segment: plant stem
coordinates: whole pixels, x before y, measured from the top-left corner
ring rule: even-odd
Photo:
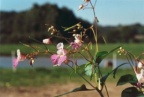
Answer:
[[[83,58],[89,62],[91,62],[91,60],[87,59],[82,53],[78,52]]]
[[[104,97],[101,91],[102,90],[100,90],[96,87],[95,87],[84,77],[80,74],[81,73],[76,72],[81,78],[82,76],[82,80],[83,79],[92,87],[99,93],[101,97]],[[70,65],[68,65],[71,69],[75,71],[74,67],[73,69]]]
[[[95,88],[87,79],[80,74],[81,73],[76,72],[79,76],[83,78],[88,84],[94,88]],[[71,69],[75,71],[74,67],[73,69],[70,65],[68,65]]]
[[[95,40],[96,44],[96,51],[95,56],[98,51],[98,46],[97,35],[97,31],[96,29],[96,34],[93,28],[93,27],[92,25],[91,29],[94,35]]]
[[[97,25],[97,21],[98,21],[96,16],[95,9],[95,5],[94,7],[91,1],[90,2],[92,9],[94,15],[94,19]],[[96,5],[96,2],[95,3]]]
[[[95,7],[93,5],[91,1],[90,2],[92,9],[93,13],[96,26],[95,25],[96,29],[95,27],[96,31],[95,32],[92,26],[92,31],[93,31],[96,43],[96,52],[98,52],[98,45],[97,36],[98,38],[97,29],[97,20],[98,22],[95,11]]]
[[[109,95],[107,87],[105,83],[104,82],[104,86],[108,97],[109,97]],[[99,66],[98,64],[98,68],[101,78],[102,76],[102,75],[101,71],[99,67]]]
[[[135,73],[135,70],[133,66],[130,61],[131,59],[132,62],[131,57],[130,60],[129,59],[127,55],[126,56],[126,57],[128,61],[128,62]],[[128,56],[130,57],[130,55]]]
[[[43,44],[46,49],[47,50],[48,50],[47,46],[43,43],[33,38],[32,38],[29,36],[30,39],[38,43]]]
[[[95,5],[97,0],[96,0],[94,6],[93,5],[91,1],[90,2],[94,16],[94,18],[96,25],[96,29],[95,27],[96,31],[94,31],[93,25],[91,28],[95,38],[96,44],[96,49],[95,56],[98,51],[98,39],[97,26],[97,21],[98,21],[96,16],[95,9]],[[109,95],[106,85],[104,84],[108,97],[109,97]],[[100,70],[99,65],[98,67],[99,71],[101,76],[102,76],[102,74]]]

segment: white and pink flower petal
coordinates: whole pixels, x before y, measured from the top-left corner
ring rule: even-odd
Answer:
[[[61,56],[58,60],[58,61],[57,65],[60,66],[61,66],[61,65],[67,58],[67,56]]]
[[[61,42],[57,44],[57,49],[63,49],[64,48],[64,44]]]

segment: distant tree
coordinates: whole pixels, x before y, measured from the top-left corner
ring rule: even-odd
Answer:
[[[62,31],[64,30],[63,27],[68,27],[73,25],[79,22],[86,28],[90,27],[91,24],[89,22],[76,17],[72,11],[65,7],[61,8],[60,9],[57,5],[47,4],[49,3],[42,5],[34,4],[32,8],[26,11],[18,12],[7,12],[1,11],[0,14],[0,20],[1,18],[0,25],[0,43],[17,43],[20,41],[25,42],[25,43],[30,41],[28,38],[29,36],[33,38],[37,39],[41,42],[43,38],[47,38],[49,33],[47,32],[47,28],[51,26],[52,25],[56,27],[59,30],[63,36],[71,38],[72,34],[71,33]],[[102,27],[104,26],[98,26],[98,41],[102,43],[104,42],[103,38],[104,36],[108,43],[109,42],[113,43],[114,42],[136,42],[138,41],[134,38],[136,34],[144,34],[144,26],[143,26],[139,24],[135,24],[133,25],[112,27],[110,26]],[[92,33],[89,29],[86,34],[90,37],[92,38],[88,39],[85,38],[86,41],[93,41],[93,38]],[[54,41],[64,41],[63,39],[59,40],[56,38],[55,37]]]

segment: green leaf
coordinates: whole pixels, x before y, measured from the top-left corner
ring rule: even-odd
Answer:
[[[102,86],[104,82],[105,83],[106,80],[111,73],[115,74],[114,75],[114,78],[116,73],[118,69],[118,68],[128,63],[124,63],[118,66],[113,70],[101,78]]]
[[[96,89],[87,89],[85,85],[83,83],[81,86],[76,88],[71,91],[67,92],[66,93],[55,96],[55,97],[59,97],[70,93],[82,91],[91,91]]]
[[[117,87],[119,85],[123,85],[127,83],[131,83],[132,84],[137,83],[137,78],[134,76],[130,74],[126,74],[126,75],[121,76],[118,82],[117,83]]]
[[[87,66],[92,64],[89,62],[85,63],[87,64],[82,64],[78,66],[78,69],[85,69],[86,66],[87,68]]]
[[[98,52],[96,55],[96,63],[100,64],[99,63],[108,55],[108,52],[106,51],[100,51],[102,52]]]
[[[88,67],[87,65],[85,69],[85,73],[87,76],[91,76],[92,74],[92,65],[88,65]]]
[[[82,91],[87,91],[88,90],[84,84],[81,85],[81,86],[72,90],[71,92],[75,92]]]
[[[138,93],[140,92],[136,89],[138,88],[133,87],[129,87],[129,88],[124,89],[121,94],[121,97],[141,97],[136,95],[140,94]]]
[[[118,47],[117,47],[113,49],[109,52],[105,51],[97,52],[95,60],[97,64],[98,63],[99,64],[103,59],[114,51],[120,47],[119,45]]]
[[[86,68],[84,67],[88,64],[82,64],[78,66],[77,69],[78,71],[82,71]]]
[[[97,67],[92,65],[91,63],[90,63],[86,65],[85,70],[85,74],[88,76],[90,76],[90,80],[92,80],[93,76],[97,71]]]
[[[102,87],[103,85],[110,74],[109,72],[108,74],[107,74],[101,78],[101,81]]]
[[[119,68],[120,67],[128,63],[124,63],[116,67],[113,71],[113,78],[115,78],[115,76],[117,72],[117,71]]]
[[[136,97],[144,97],[144,94],[143,93],[139,93]]]

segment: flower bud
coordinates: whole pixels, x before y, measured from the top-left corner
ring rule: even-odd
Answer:
[[[101,90],[102,89],[101,84],[100,77],[98,80],[98,89]]]
[[[50,38],[46,39],[43,39],[43,43],[46,44],[52,44],[52,42],[51,42]]]
[[[142,68],[143,66],[143,65],[140,61],[137,66],[139,67],[137,68]]]
[[[34,62],[34,59],[32,57],[30,60],[30,65],[32,66]]]
[[[84,5],[82,3],[79,7],[79,10],[84,9]]]

